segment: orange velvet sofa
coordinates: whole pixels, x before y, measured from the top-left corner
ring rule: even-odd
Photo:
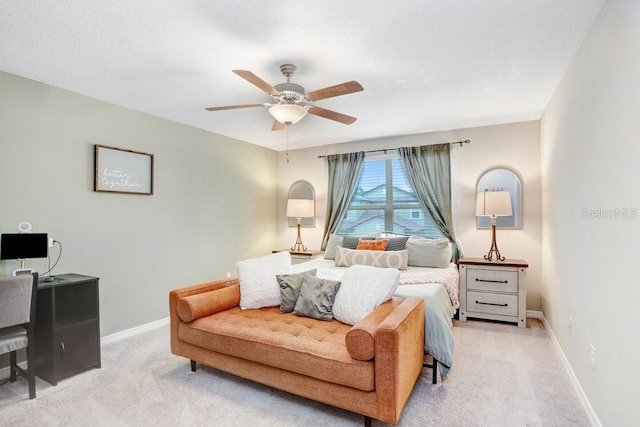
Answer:
[[[364,415],[364,425],[370,425],[372,418],[391,423],[397,423],[423,366],[423,354],[425,311],[423,299],[415,297],[403,299],[395,297],[378,307],[355,326],[343,324],[336,320],[324,321],[280,313],[278,307],[244,310],[240,309],[240,288],[237,279],[231,278],[177,289],[170,292],[171,353],[190,359],[192,372],[199,363],[288,392]]]

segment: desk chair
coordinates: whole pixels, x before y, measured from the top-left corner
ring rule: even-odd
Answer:
[[[29,386],[29,398],[33,399],[36,395],[35,386],[35,341],[34,337],[38,273],[24,274],[13,277],[0,278],[0,354],[10,353],[10,382],[15,382],[18,374],[27,379]],[[27,370],[17,365],[16,350],[27,348]]]

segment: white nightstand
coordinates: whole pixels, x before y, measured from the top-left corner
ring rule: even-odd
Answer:
[[[460,276],[460,298],[459,320],[466,321],[467,317],[511,322],[515,322],[520,327],[526,327],[526,270],[529,264],[523,260],[487,261],[477,258],[462,258],[458,261]]]

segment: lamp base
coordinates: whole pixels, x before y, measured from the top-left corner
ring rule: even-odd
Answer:
[[[500,252],[499,251],[496,240],[496,231],[495,224],[494,220],[491,225],[492,227],[492,243],[489,251],[487,255],[484,255],[484,259],[488,261],[492,261],[493,260],[493,256],[495,253],[496,257],[496,261],[504,261],[505,257],[501,256]]]
[[[298,220],[297,227],[297,239],[293,247],[291,247],[291,251],[296,252],[298,252],[307,251],[307,247],[304,246],[302,240],[301,241],[300,226],[301,228],[300,220]]]

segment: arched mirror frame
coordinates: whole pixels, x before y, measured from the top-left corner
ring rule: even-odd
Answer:
[[[301,218],[301,227],[310,228],[315,227],[315,219],[316,215],[315,208],[315,191],[313,186],[307,180],[298,180],[291,185],[288,194],[288,199],[304,199],[313,201],[313,208],[314,216],[310,218]],[[297,222],[296,218],[288,218],[288,223],[289,227],[297,227]]]
[[[487,190],[500,190],[509,191],[511,195],[512,208],[514,215],[507,217],[496,217],[496,228],[507,229],[522,229],[522,181],[516,171],[506,166],[498,166],[486,170],[479,178],[476,185],[476,193]],[[476,217],[477,229],[490,229],[490,217]]]

